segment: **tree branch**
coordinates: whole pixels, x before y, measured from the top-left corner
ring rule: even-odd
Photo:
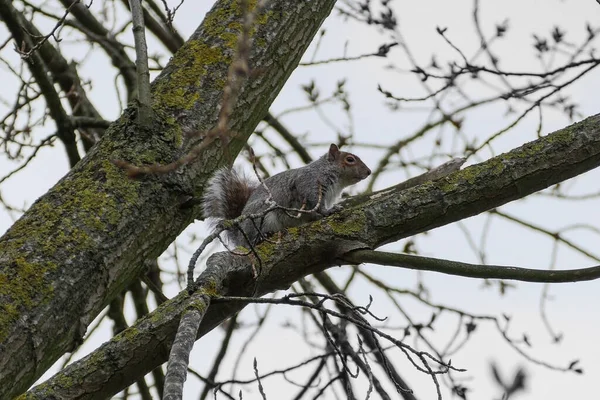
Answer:
[[[363,341],[373,353],[374,357],[381,366],[392,383],[397,387],[399,395],[405,400],[417,400],[413,392],[410,387],[397,371],[381,347],[375,335],[368,331],[357,326],[358,331],[361,336]],[[344,295],[344,291],[336,285],[336,284],[326,272],[320,272],[314,275],[317,280],[325,289],[328,293],[332,295],[340,293]],[[363,316],[357,313],[353,313],[351,309],[345,307],[340,303],[336,301],[336,305],[340,311],[346,315],[352,313],[353,318],[357,319],[362,322],[367,323]],[[360,250],[348,253],[351,255],[362,252]]]
[[[80,160],[80,156],[77,147],[76,139],[71,121],[62,106],[60,98],[49,78],[49,72],[45,63],[37,52],[38,51],[34,51],[26,57],[27,64],[37,84],[40,88],[46,101],[51,116],[55,122],[57,127],[57,135],[65,147],[71,168]],[[13,6],[11,1],[5,0],[0,0],[0,16],[11,33],[16,43],[16,50],[21,53],[34,48],[34,45],[30,37],[23,29],[22,19],[19,14]]]
[[[159,20],[158,20],[143,6],[143,15],[146,26],[154,35],[171,53],[175,53],[185,42],[179,33],[172,28],[174,27],[161,24],[161,21],[166,23],[167,19],[163,14],[161,10],[156,8],[156,4],[151,1],[145,1],[144,4],[149,5],[151,10],[160,13]],[[128,0],[122,0],[123,4],[128,7],[130,7]]]
[[[251,66],[262,73],[244,83],[230,119],[230,128],[238,134],[225,147],[218,140],[206,147],[196,160],[172,174],[159,177],[150,176],[137,180],[128,179],[110,160],[119,159],[140,165],[170,163],[204,139],[200,136],[184,140],[182,130],[208,131],[217,124],[219,106],[235,46],[229,39],[241,14],[236,0],[219,0],[199,27],[152,84],[154,114],[151,129],[142,133],[135,129],[134,111],[129,109],[111,125],[90,153],[46,194],[39,199],[0,239],[0,341],[2,345],[0,360],[0,397],[15,397],[38,379],[62,354],[77,347],[88,325],[106,305],[144,271],[144,260],[157,258],[200,213],[200,206],[181,207],[186,198],[201,197],[207,179],[216,168],[232,162],[277,95],[336,1],[300,2],[293,0],[277,0],[270,3],[252,33],[254,44],[249,61]],[[73,14],[87,16],[88,10],[77,5],[72,8]],[[109,391],[120,385],[114,382],[105,389]],[[159,351],[160,359],[167,355]],[[137,374],[131,370],[126,375]]]
[[[136,92],[136,81],[135,66],[129,58],[122,43],[115,39],[110,32],[90,11],[85,5],[80,3],[73,5],[77,0],[60,0],[64,7],[71,9],[71,14],[75,17],[77,21],[74,25],[85,35],[92,41],[99,43],[111,59],[114,66],[118,68],[123,78],[127,93],[127,101],[128,103]]]
[[[195,341],[200,324],[210,304],[210,297],[202,293],[200,296],[193,296],[194,300],[190,302],[189,306],[183,314],[180,321],[174,343],[171,348],[165,381],[163,399],[168,400],[174,400],[181,399],[183,395],[183,389],[186,378],[189,361],[189,357]]]
[[[280,134],[283,139],[290,145],[299,156],[303,162],[307,164],[311,162],[312,158],[303,146],[301,145],[296,137],[274,116],[269,112],[265,116],[263,120],[268,124],[276,131]]]
[[[131,11],[133,26],[132,28],[134,37],[136,54],[137,85],[138,99],[139,104],[138,113],[138,121],[140,125],[147,128],[151,123],[151,116],[152,110],[151,106],[150,81],[149,83],[150,75],[148,65],[148,58],[143,11],[140,0],[129,0]]]
[[[79,128],[81,133],[82,128],[92,128],[87,130],[88,134],[81,135],[85,150],[88,151],[92,146],[97,138],[101,137],[104,131],[110,123],[100,123],[104,120],[101,115],[88,98],[85,90],[82,86],[75,64],[68,62],[64,57],[53,45],[46,41],[39,48],[38,53],[44,61],[51,73],[53,81],[59,85],[64,95],[68,101],[72,111],[72,123],[75,128]],[[24,29],[35,37],[39,37],[43,35],[32,22],[20,15],[20,20],[23,24]],[[97,123],[89,124],[85,122],[98,121]],[[82,123],[77,122],[79,118],[82,118]],[[72,3],[71,7],[77,3]]]
[[[225,357],[227,351],[231,340],[232,335],[237,326],[236,315],[228,321],[228,325],[219,351],[216,356],[211,369],[207,377],[207,382],[206,382],[202,392],[199,397],[199,400],[205,400],[209,394],[210,390],[215,387],[208,382],[215,382],[215,380],[222,362]]]
[[[264,242],[255,248],[261,259],[262,269],[257,279],[253,279],[253,266],[248,258],[225,253],[212,254],[200,279],[211,284],[201,286],[198,293],[208,290],[218,296],[261,296],[275,290],[287,288],[298,279],[336,265],[354,250],[373,248],[483,212],[592,169],[600,164],[600,114],[578,123],[482,163],[471,166],[442,179],[405,190],[391,188],[365,196],[357,196],[361,202],[356,209],[348,208],[327,218],[289,230],[277,243]],[[67,392],[73,395],[74,391],[91,396],[86,385],[93,386],[98,379],[103,379],[102,395],[109,395],[118,391],[166,360],[169,346],[176,330],[178,317],[184,311],[189,295],[181,293],[88,356],[71,365],[52,378],[28,392],[31,399],[42,398],[51,394],[59,398]],[[211,304],[200,325],[199,336],[203,336],[224,320],[243,308],[243,304]],[[119,377],[96,373],[104,365],[120,365]],[[158,349],[148,353],[147,348]]]
[[[440,259],[411,255],[368,250],[357,250],[344,255],[343,261],[354,264],[367,263],[398,267],[416,270],[421,270],[437,272],[458,276],[487,279],[504,279],[528,282],[547,283],[562,283],[592,280],[600,278],[600,265],[588,268],[568,270],[540,270],[509,266],[489,265],[479,265]]]

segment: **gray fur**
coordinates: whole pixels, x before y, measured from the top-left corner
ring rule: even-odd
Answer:
[[[240,172],[236,170],[225,167],[217,170],[207,183],[207,187],[202,201],[203,213],[204,217],[219,220],[233,219],[240,216],[245,205],[252,192],[256,187],[258,183],[250,179]]]
[[[315,161],[303,167],[282,172],[266,179],[260,184],[250,180],[234,170],[220,168],[209,181],[203,203],[204,216],[219,221],[235,218],[242,215],[260,214],[269,208],[272,199],[279,206],[292,209],[315,210],[310,213],[301,213],[299,218],[293,218],[299,214],[295,211],[274,210],[255,220],[246,219],[239,225],[253,245],[275,232],[316,220],[331,213],[334,205],[344,188],[365,179],[371,172],[357,156],[337,150],[337,146],[332,145],[329,152]],[[228,232],[228,238],[232,245],[248,246],[247,240],[238,228]],[[344,161],[349,155],[355,159],[354,165],[347,165]],[[321,198],[319,203],[319,193],[321,189]],[[241,204],[245,204],[242,209]]]

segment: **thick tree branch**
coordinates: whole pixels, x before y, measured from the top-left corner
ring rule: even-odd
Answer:
[[[408,189],[399,196],[394,187],[367,195],[353,197],[347,201],[349,207],[365,203],[368,210],[364,215],[366,231],[367,242],[372,248],[468,217],[472,216],[543,189],[597,167],[600,163],[600,113],[582,121],[482,163],[471,166],[446,178]]]
[[[231,129],[237,133],[226,148],[218,141],[213,142],[195,161],[169,175],[131,180],[110,161],[118,159],[137,164],[165,164],[178,158],[204,138],[200,136],[184,141],[182,130],[208,131],[215,126],[223,90],[234,50],[241,14],[236,0],[220,0],[191,37],[152,84],[154,119],[150,130],[143,132],[136,128],[134,110],[127,110],[106,132],[102,139],[75,168],[23,215],[0,240],[0,397],[11,397],[24,391],[62,354],[77,347],[88,325],[109,302],[144,271],[144,260],[156,258],[200,212],[199,207],[181,207],[188,198],[201,196],[206,180],[216,167],[232,162],[278,93],[333,6],[334,0],[315,2],[299,2],[295,0],[273,0],[259,18],[253,34],[254,42],[249,63],[262,74],[244,83],[230,119]],[[75,5],[73,12],[88,12]]]
[[[592,117],[480,164],[474,165],[439,180],[405,190],[393,188],[351,199],[350,205],[360,201],[360,207],[346,209],[323,220],[288,230],[277,243],[262,242],[256,249],[261,258],[259,277],[254,281],[250,259],[226,253],[217,253],[210,257],[201,279],[205,282],[194,295],[209,292],[218,296],[261,296],[274,290],[287,288],[298,279],[336,265],[353,251],[369,247],[373,248],[483,212],[575,176],[600,165],[600,114]],[[186,293],[181,293],[88,356],[70,366],[29,393],[33,399],[51,395],[61,398],[61,393],[79,393],[90,396],[87,385],[94,387],[100,379],[104,386],[93,393],[115,393],[166,360],[168,351],[177,327],[178,316],[182,313],[189,298]],[[241,309],[243,304],[211,304],[200,325],[199,336],[204,335],[225,319]],[[101,373],[106,365],[119,366],[119,375]],[[148,353],[147,348],[157,349]]]

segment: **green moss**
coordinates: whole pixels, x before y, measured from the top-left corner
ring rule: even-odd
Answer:
[[[154,312],[147,314],[144,318],[148,319],[152,324],[157,324],[161,323],[165,315],[175,315],[177,310],[177,301],[172,301],[161,304],[161,312]]]
[[[96,365],[106,365],[106,360],[110,356],[106,354],[104,348],[97,349],[99,350],[91,352],[89,356],[89,360],[86,364],[92,368]],[[109,340],[112,342],[122,339],[121,333]]]
[[[194,309],[202,315],[206,312],[206,306],[207,306],[206,302],[202,301],[194,301],[187,305],[188,310],[189,309]]]
[[[215,47],[211,47],[199,40],[191,40],[185,43],[173,58],[171,64],[172,71],[168,79],[159,79],[154,87],[153,98],[153,108],[158,109],[165,107],[174,108],[182,110],[190,109],[200,98],[199,84],[209,71],[211,66],[217,63],[224,62],[229,62],[230,58],[224,56],[220,48]]]
[[[202,286],[199,290],[200,290],[200,293],[203,293],[211,297],[217,296],[221,295],[221,293],[218,289],[218,285],[217,284],[214,280],[211,279],[206,282],[204,282]]]
[[[223,34],[233,33],[227,30],[233,30],[237,33],[234,41],[225,41],[229,46],[230,49],[234,49],[237,42],[237,37],[241,29],[241,22],[242,12],[240,6],[240,2],[237,0],[231,0],[227,2],[221,2],[220,6],[212,10],[206,16],[202,25],[203,30],[209,35],[213,37],[218,37],[224,39]],[[256,0],[249,0],[249,9],[252,10],[256,7]]]
[[[0,310],[0,342],[4,340],[8,334],[8,327],[12,325],[20,316],[20,308],[31,308],[40,302],[33,299],[40,298],[40,293],[44,302],[48,300],[48,295],[53,292],[53,288],[44,284],[47,273],[56,270],[57,266],[54,262],[33,263],[29,262],[23,257],[18,256],[13,259],[13,263],[7,268],[5,273],[0,273]]]
[[[278,245],[274,242],[265,241],[255,248],[256,251],[260,260],[269,260],[275,253],[276,247],[274,246]]]
[[[462,174],[466,169],[458,173],[449,175],[449,176],[439,180],[435,183],[436,187],[437,187],[445,193],[453,191],[458,184],[463,181]]]
[[[53,379],[55,379],[55,387],[65,388],[69,388],[79,383],[78,381],[73,379],[70,375],[66,374],[56,374]]]
[[[491,163],[479,164],[468,167],[458,172],[433,182],[428,182],[418,187],[418,188],[423,187],[424,190],[432,190],[431,186],[437,187],[445,193],[453,191],[457,186],[466,181],[471,184],[474,184],[479,176],[484,173],[489,175],[489,171],[497,175],[501,174],[504,171],[505,167],[502,160],[491,160]]]
[[[474,166],[474,168],[467,168],[464,170],[459,174],[461,179],[471,184],[475,183],[476,180],[479,175],[485,170],[487,170],[487,165],[486,167]]]
[[[506,167],[504,162],[502,161],[504,160],[494,159],[491,163],[489,167],[489,168],[494,174],[499,175],[503,173]]]
[[[498,156],[491,159],[484,163],[471,166],[467,168],[438,181],[435,185],[445,192],[451,191],[460,183],[465,181],[473,184],[479,176],[484,173],[487,175],[491,174],[497,176],[503,174],[506,169],[507,164],[514,160],[532,160],[539,161],[546,156],[546,148],[549,146],[556,146],[562,144],[568,146],[572,144],[575,136],[587,130],[587,125],[593,125],[598,122],[592,117],[585,120],[562,129],[547,136],[541,140],[532,141],[515,150]]]
[[[367,222],[366,214],[355,208],[348,218],[336,218],[338,217],[329,218],[324,221],[333,231],[337,236],[352,236],[361,232],[365,229]]]
[[[226,47],[230,49],[234,49],[237,48],[238,38],[239,38],[239,34],[235,32],[222,32],[220,36],[223,40],[225,43]],[[242,24],[232,23],[231,22],[230,26],[240,25]]]
[[[301,231],[299,227],[291,227],[293,228],[288,228],[287,233],[287,240],[294,241],[298,239]]]
[[[93,238],[89,235],[94,232],[114,232],[113,228],[121,218],[121,211],[126,208],[118,206],[122,203],[135,203],[138,199],[139,182],[125,178],[124,173],[107,159],[103,159],[97,165],[86,168],[84,173],[78,175],[72,179],[62,181],[52,190],[59,193],[65,210],[64,215],[58,216],[53,205],[49,201],[39,204],[45,215],[43,219],[46,225],[45,229],[54,229],[57,224],[59,236],[55,235],[48,250],[54,250],[67,244],[66,242],[74,242],[80,247],[94,247]],[[55,222],[54,218],[60,218],[60,223]]]
[[[23,311],[35,307],[51,298],[54,289],[48,276],[59,269],[61,264],[67,256],[80,255],[96,250],[95,235],[115,234],[115,226],[120,222],[122,210],[130,209],[119,205],[125,202],[134,203],[138,200],[137,193],[139,182],[126,179],[122,171],[106,159],[94,166],[86,166],[85,170],[62,180],[43,198],[32,206],[26,215],[15,223],[4,237],[3,249],[12,264],[2,267],[0,276],[0,327],[10,327]],[[0,341],[6,337],[7,331],[0,328]]]
[[[19,312],[17,308],[14,304],[3,304],[0,307],[0,342],[4,341],[8,335],[8,327],[12,325],[19,317]],[[6,300],[3,300],[3,303],[6,303]]]
[[[115,340],[123,341],[127,341],[131,342],[135,341],[140,334],[140,330],[134,326],[131,326],[120,333]]]
[[[202,26],[204,33],[201,39],[193,39],[186,42],[173,58],[170,65],[171,71],[168,79],[160,78],[156,81],[153,94],[153,108],[157,110],[164,107],[186,110],[191,109],[201,98],[201,83],[212,70],[214,65],[221,63],[229,65],[235,52],[242,27],[242,14],[238,0],[231,0],[214,9],[206,16]],[[255,21],[250,36],[254,35],[257,26],[266,24],[270,18],[276,18],[273,11],[262,13]],[[215,80],[218,86],[224,86],[226,81],[226,75],[214,75],[210,77]],[[256,7],[257,1],[251,0],[248,7],[252,10]],[[214,38],[214,46],[206,43],[206,38]],[[264,38],[259,44],[266,45]],[[222,72],[224,68],[219,68]]]
[[[262,48],[267,46],[267,41],[265,39],[261,38],[256,38],[254,42],[254,45]]]
[[[137,203],[139,196],[139,182],[134,181],[125,178],[122,170],[114,165],[111,161],[105,159],[100,162],[106,177],[106,181],[104,185],[105,189],[112,192],[117,192],[123,201],[129,204]],[[154,162],[156,160],[154,159],[148,161]],[[149,154],[145,154],[146,157]]]
[[[172,141],[176,147],[180,147],[183,142],[183,132],[180,125],[174,117],[169,116],[166,120],[168,125],[169,129],[165,129],[163,135],[164,139]]]

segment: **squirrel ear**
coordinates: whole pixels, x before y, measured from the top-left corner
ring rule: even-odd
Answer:
[[[328,157],[329,161],[334,161],[336,157],[339,153],[339,149],[337,145],[332,143],[330,146],[328,154]]]

